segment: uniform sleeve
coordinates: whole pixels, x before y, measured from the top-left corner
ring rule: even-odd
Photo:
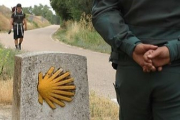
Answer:
[[[178,38],[178,39],[170,41],[168,41],[168,43],[166,45],[169,50],[170,58],[170,60],[171,62],[176,60],[179,59],[180,59],[180,38]]]
[[[128,25],[124,22],[121,12],[120,3],[119,5],[119,0],[94,0],[92,11],[92,16],[93,16],[92,20],[93,24],[94,27],[97,31],[110,46],[116,51],[122,51],[129,55],[131,58],[134,49],[137,44],[141,42],[137,37],[133,35],[133,34],[129,29]]]

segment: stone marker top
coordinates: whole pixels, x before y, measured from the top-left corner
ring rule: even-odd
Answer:
[[[78,55],[51,51],[46,51],[44,52],[33,52],[17,55],[16,54],[15,61],[15,67],[13,87],[13,113],[12,120],[89,120],[89,91],[88,87],[87,66],[87,61],[86,57]],[[38,79],[39,73],[43,73],[41,76],[46,74],[51,67],[54,67],[54,71],[56,71],[60,68],[62,68],[64,72],[69,71],[72,78],[73,78],[73,82],[76,87],[74,95],[71,102],[65,102],[65,107],[62,107],[55,104],[56,109],[50,108],[48,104],[44,101],[42,105],[38,102],[38,89],[37,91],[38,83]]]
[[[23,58],[31,56],[41,55],[46,54],[57,54],[57,53],[61,54],[74,55],[72,56],[83,57],[81,59],[87,60],[88,59],[84,56],[79,55],[75,54],[68,53],[55,51],[42,51],[40,52],[29,52],[21,54],[15,55],[18,57]]]

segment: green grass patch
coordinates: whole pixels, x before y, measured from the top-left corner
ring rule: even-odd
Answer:
[[[20,52],[10,49],[5,49],[1,44],[0,47],[0,59],[1,57],[0,62],[0,80],[8,80],[13,78],[14,70],[14,57],[15,55],[20,53]]]
[[[110,47],[102,38],[96,31],[91,31],[87,29],[84,29],[77,25],[77,26],[70,27],[66,29],[61,28],[55,33],[53,37],[58,40],[71,45],[81,47],[87,49],[88,49],[99,52],[106,53],[110,53],[111,49]]]

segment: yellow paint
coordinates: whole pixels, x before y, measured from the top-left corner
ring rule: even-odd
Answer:
[[[60,69],[55,72],[54,71],[55,68],[53,67],[51,67],[45,75],[44,78],[42,72],[39,73],[38,77],[39,81],[38,86],[38,92],[39,92],[38,96],[38,100],[40,104],[43,104],[43,100],[45,100],[48,105],[53,109],[57,108],[56,107],[54,104],[55,103],[62,107],[66,106],[65,105],[64,101],[70,102],[75,93],[74,92],[76,87],[75,86],[73,83],[74,79],[70,77],[70,72],[63,73],[63,71],[64,70]]]

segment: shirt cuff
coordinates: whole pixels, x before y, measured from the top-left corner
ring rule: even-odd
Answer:
[[[166,42],[168,43],[164,45],[169,49],[170,59],[171,62],[176,60],[179,59],[180,59],[180,41],[177,39],[174,40]]]
[[[130,57],[132,58],[132,55],[135,48],[137,44],[141,43],[141,41],[137,38],[138,37],[133,36],[129,37],[128,39],[126,39],[123,41],[121,46],[120,49],[124,52]]]

